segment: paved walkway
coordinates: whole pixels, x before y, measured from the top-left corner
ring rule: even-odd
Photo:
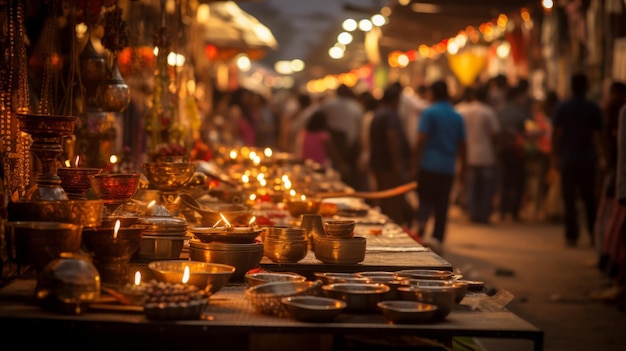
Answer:
[[[456,209],[452,208],[442,256],[454,265],[466,278],[485,281],[488,287],[495,289],[505,289],[513,294],[516,298],[506,307],[545,332],[544,350],[552,351],[626,350],[626,313],[602,300],[601,295],[611,291],[614,282],[596,268],[596,251],[588,245],[587,238],[581,238],[579,248],[565,248],[561,224],[521,222],[515,223],[508,222],[485,225],[472,224]],[[493,340],[481,340],[488,350],[532,350],[530,343],[509,341],[505,343]]]

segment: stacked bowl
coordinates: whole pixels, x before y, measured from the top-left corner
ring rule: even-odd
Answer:
[[[354,236],[354,231],[356,222],[353,220],[333,220],[324,222],[324,235],[314,236],[313,245],[316,258],[324,263],[345,264],[355,264],[363,261],[365,257],[366,241],[365,237],[358,237]]]
[[[138,223],[146,226],[141,239],[141,245],[137,255],[139,259],[154,260],[166,260],[179,259],[186,239],[189,240],[187,233],[187,224],[186,220],[180,218],[168,216],[154,216],[152,217],[143,217],[139,218]]]
[[[197,238],[189,240],[189,252],[191,261],[197,261],[230,265],[236,268],[230,280],[243,280],[246,273],[250,270],[258,267],[263,256],[264,250],[264,243],[257,241],[253,238],[248,241],[242,241],[244,237],[233,232],[229,235],[223,233],[214,235],[220,240],[210,240],[206,237],[200,234],[196,236],[196,233],[206,234],[206,230],[193,228],[189,231]],[[232,242],[229,238],[234,238]],[[201,240],[196,237],[202,237]]]
[[[279,226],[270,226],[263,229],[264,247],[264,255],[273,262],[278,263],[296,263],[304,258],[308,252],[308,241],[305,235],[305,230],[299,227]]]

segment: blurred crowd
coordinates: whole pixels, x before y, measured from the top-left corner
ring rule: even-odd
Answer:
[[[345,183],[359,191],[385,190],[413,181],[419,182],[417,191],[371,203],[426,245],[441,249],[445,236],[445,228],[449,206],[458,206],[470,221],[486,225],[504,221],[550,221],[564,223],[564,245],[571,247],[580,245],[580,238],[588,237],[588,244],[598,251],[600,268],[622,282],[626,281],[624,230],[626,215],[626,151],[626,138],[626,84],[611,81],[599,99],[590,99],[588,78],[583,74],[576,74],[571,77],[570,94],[562,97],[549,90],[542,99],[533,98],[526,80],[521,79],[512,84],[503,74],[466,88],[452,97],[445,81],[438,81],[429,85],[405,86],[397,82],[389,85],[379,97],[368,91],[358,92],[344,85],[327,94],[316,96],[298,91],[281,92],[269,97],[241,88],[231,93],[216,93],[211,128],[204,133],[208,144],[221,143],[275,148],[335,169]]]

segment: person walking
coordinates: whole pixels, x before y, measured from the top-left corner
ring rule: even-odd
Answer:
[[[419,122],[417,142],[414,152],[414,159],[412,172],[418,183],[418,189],[419,207],[417,211],[417,221],[418,235],[423,238],[424,245],[429,246],[436,252],[441,253],[444,240],[449,204],[449,199],[457,168],[457,158],[461,157],[459,175],[464,179],[466,147],[466,131],[462,116],[457,112],[449,101],[449,96],[447,84],[441,80],[433,83],[431,87],[432,105],[423,111]],[[425,232],[428,221],[434,213],[434,229],[431,236],[425,238]]]
[[[369,130],[370,152],[369,162],[370,168],[375,175],[377,190],[384,190],[399,186],[407,182],[409,177],[409,169],[408,164],[410,153],[410,147],[403,129],[401,120],[397,110],[401,92],[401,88],[395,84],[385,89],[380,105],[375,111]],[[412,208],[407,202],[404,194],[379,200],[381,212],[389,217],[400,226],[410,226],[412,219]]]
[[[579,223],[577,207],[578,199],[583,201],[585,209],[586,228],[590,237],[590,244],[594,245],[593,230],[597,209],[595,192],[596,178],[600,161],[604,159],[602,149],[601,135],[603,127],[602,118],[602,112],[598,104],[586,98],[586,94],[588,90],[588,79],[585,74],[580,73],[572,75],[571,82],[572,97],[564,101],[556,108],[553,126],[553,158],[556,165],[560,169],[565,220],[565,242],[568,247],[576,247],[579,237]]]
[[[510,215],[513,221],[518,221],[523,198],[525,191],[526,173],[525,144],[526,140],[525,129],[525,124],[532,119],[526,112],[527,95],[523,87],[516,86],[509,89],[507,93],[507,100],[506,104],[499,114],[501,126],[501,133],[499,137],[499,165],[500,177],[499,206],[500,220],[503,221]]]
[[[485,224],[489,223],[493,207],[493,202],[496,190],[497,176],[497,167],[495,151],[495,145],[500,129],[500,125],[494,109],[486,103],[487,99],[487,88],[476,88],[468,87],[466,91],[466,102],[457,105],[456,109],[463,117],[467,135],[467,189],[468,201],[467,205],[470,221]]]

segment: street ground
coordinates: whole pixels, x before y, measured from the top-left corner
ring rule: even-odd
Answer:
[[[626,312],[617,308],[614,299],[616,288],[613,280],[597,268],[597,251],[590,245],[586,236],[582,236],[577,248],[565,247],[562,224],[533,221],[505,222],[483,225],[470,223],[457,208],[452,208],[450,215],[442,256],[468,279],[485,281],[486,287],[497,291],[503,289],[513,294],[515,298],[505,307],[544,331],[544,351],[626,350]],[[497,350],[515,351],[532,350],[532,344],[528,341],[481,339],[476,342],[488,351]]]

